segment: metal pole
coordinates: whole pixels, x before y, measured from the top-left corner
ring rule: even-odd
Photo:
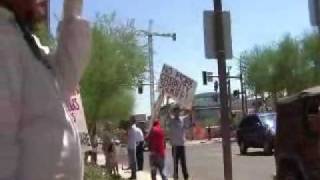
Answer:
[[[151,19],[149,22],[148,39],[148,46],[149,64],[149,70],[150,76],[149,74],[150,80],[150,105],[151,111],[149,112],[152,112],[152,110],[155,100],[155,94],[154,89],[155,91],[154,82],[154,70],[153,53],[153,43],[152,26],[153,22]]]
[[[243,78],[243,66],[242,59],[240,59],[240,81],[241,95],[242,111],[242,116],[244,117],[247,113],[246,109],[245,108],[245,100],[244,98],[245,94]]]
[[[228,90],[228,94],[229,105],[228,107],[230,117],[229,115],[230,118],[232,114],[232,100],[231,85],[231,79],[229,78],[230,76],[230,71],[231,67],[229,65],[227,73],[227,80],[228,78],[227,82]]]
[[[241,100],[242,112],[243,118],[246,114],[245,105],[244,93],[245,95],[243,84],[243,75],[241,71],[240,78],[240,84],[241,88],[240,86],[241,90]]]
[[[221,0],[214,0],[214,12],[215,16],[214,16],[216,24],[214,26],[215,30],[216,47],[218,51],[218,70],[220,86],[220,91],[221,113],[221,117],[222,135],[223,143],[222,141],[224,168],[224,176],[225,180],[232,180],[232,160],[231,156],[230,135],[230,122],[228,114],[228,101],[226,75],[226,61],[224,49],[223,23],[222,4]]]
[[[248,113],[248,105],[247,92],[245,88],[244,90],[245,104],[245,109],[247,115]]]

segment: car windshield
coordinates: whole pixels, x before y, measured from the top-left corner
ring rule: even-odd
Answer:
[[[263,114],[259,115],[259,117],[263,123],[264,123],[268,126],[272,128],[274,128],[276,123],[276,114],[274,113],[271,113],[267,114]]]

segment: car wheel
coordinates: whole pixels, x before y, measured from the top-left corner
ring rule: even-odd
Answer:
[[[264,152],[264,153],[268,155],[272,154],[272,148],[273,150],[272,145],[270,142],[266,141],[263,146]]]
[[[247,147],[243,141],[241,141],[239,146],[240,150],[240,154],[243,155],[247,153]]]

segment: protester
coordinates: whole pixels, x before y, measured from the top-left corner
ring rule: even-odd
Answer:
[[[107,169],[111,175],[119,175],[118,164],[117,157],[116,148],[114,143],[110,143],[108,148],[107,150],[106,161],[106,165]]]
[[[186,180],[189,178],[188,172],[186,164],[185,145],[185,132],[189,127],[189,126],[186,122],[186,121],[181,118],[180,117],[180,107],[177,105],[175,105],[172,110],[173,114],[173,118],[170,119],[169,126],[170,130],[169,131],[170,136],[170,140],[172,147],[172,152],[174,167],[174,179],[177,180],[178,178],[178,165],[179,161],[180,161],[184,178]]]
[[[136,155],[138,171],[142,171],[143,170],[144,158],[144,136],[142,130],[138,127],[135,126],[137,144],[136,149]]]
[[[128,156],[129,164],[131,171],[131,177],[128,179],[136,179],[137,164],[136,157],[136,149],[137,137],[137,133],[136,128],[135,121],[134,117],[131,117],[130,119],[128,131]]]
[[[167,178],[164,173],[165,159],[165,138],[163,129],[161,128],[159,120],[156,120],[153,124],[153,126],[147,138],[147,139],[149,146],[150,154],[150,158],[151,176],[152,180],[156,180],[156,177],[157,171],[158,169],[163,180],[167,180]]]
[[[91,162],[92,164],[97,165],[98,148],[98,136],[96,135],[94,135],[91,141],[92,146],[92,150],[90,156],[91,154]]]
[[[82,4],[82,0],[65,0],[64,5],[64,17],[60,25],[60,32],[58,40],[56,53],[51,55],[50,58],[44,56],[34,39],[32,29],[42,16],[41,11],[37,4],[38,0],[0,0],[0,112],[1,116],[0,127],[0,145],[1,149],[0,164],[0,179],[13,180],[83,180],[83,168],[81,156],[79,136],[72,121],[66,114],[66,103],[78,84],[89,59],[90,35],[90,28],[88,23],[80,18]]]

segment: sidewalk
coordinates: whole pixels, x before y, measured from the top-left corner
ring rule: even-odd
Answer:
[[[151,178],[150,171],[146,170],[142,171],[138,171],[137,174],[137,180],[151,180]],[[121,165],[119,163],[119,174],[120,174],[122,178],[127,179],[130,177],[131,173],[131,171],[129,170],[123,170]],[[103,154],[98,154],[98,165],[104,165],[105,163],[105,158]],[[157,179],[161,180],[161,177],[159,176],[157,176]],[[173,178],[168,178],[168,180],[173,180]]]
[[[150,172],[146,171],[141,171],[137,172],[137,180],[151,180]],[[123,171],[120,167],[119,172],[122,178],[128,179],[129,178],[131,174],[130,170],[126,171],[124,169]],[[161,180],[161,178],[158,174],[157,179],[157,180]],[[173,180],[173,178],[168,178],[168,180]]]

